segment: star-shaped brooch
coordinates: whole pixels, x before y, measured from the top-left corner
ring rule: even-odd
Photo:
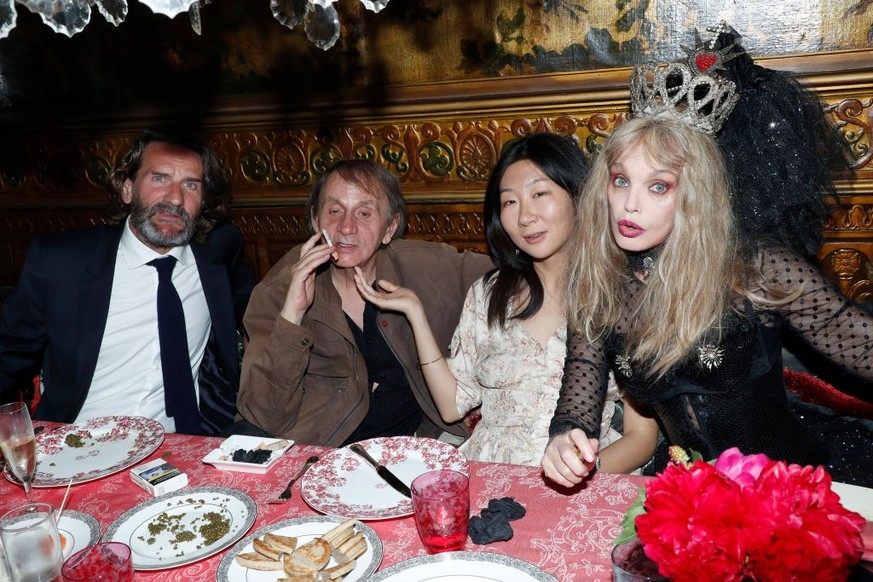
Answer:
[[[630,377],[632,374],[631,360],[629,356],[619,355],[616,358],[616,364],[620,372],[624,375]]]
[[[723,358],[723,350],[716,345],[710,344],[706,344],[697,347],[700,364],[710,370],[718,367],[721,365]]]

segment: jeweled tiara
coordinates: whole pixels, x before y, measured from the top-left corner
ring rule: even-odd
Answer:
[[[697,46],[690,50],[682,46],[688,57],[680,61],[662,64],[649,62],[634,68],[630,81],[631,104],[634,117],[645,116],[667,117],[685,123],[694,128],[713,135],[721,128],[739,98],[735,83],[716,74],[732,57],[733,45],[718,50],[714,49],[715,39],[703,44],[697,32]],[[723,21],[718,28],[709,30],[720,32],[730,27]]]

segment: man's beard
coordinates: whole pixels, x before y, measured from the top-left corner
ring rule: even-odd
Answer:
[[[193,237],[199,225],[200,215],[196,215],[193,219],[184,209],[168,203],[157,203],[150,207],[145,207],[137,196],[134,196],[130,206],[130,221],[132,226],[148,244],[156,248],[171,248],[188,244]],[[185,224],[184,228],[177,232],[163,232],[154,225],[151,220],[158,213],[164,213],[179,217]]]

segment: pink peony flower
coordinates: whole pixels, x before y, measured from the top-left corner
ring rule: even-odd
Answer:
[[[715,463],[715,469],[729,478],[744,488],[755,483],[764,467],[772,461],[764,454],[744,455],[738,448],[734,447],[724,451],[718,458]]]

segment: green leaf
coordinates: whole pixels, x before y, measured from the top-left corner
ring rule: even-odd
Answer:
[[[645,509],[644,505],[645,499],[645,489],[640,487],[638,497],[628,509],[622,521],[622,531],[616,538],[613,543],[617,545],[636,537],[635,521],[638,516],[645,513]]]

